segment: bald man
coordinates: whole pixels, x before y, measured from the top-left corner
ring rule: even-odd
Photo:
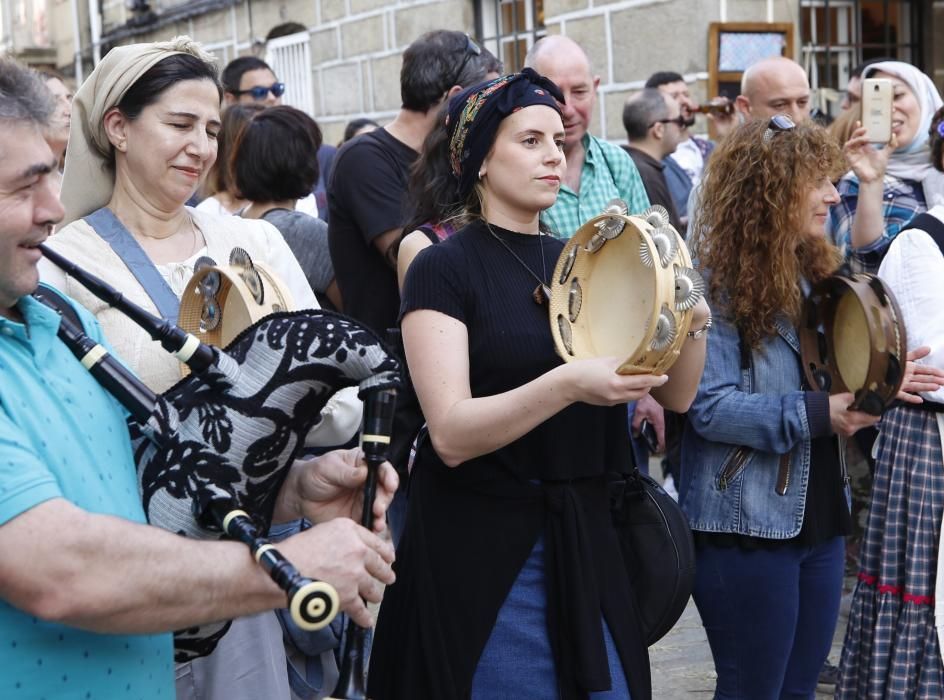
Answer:
[[[631,158],[620,148],[596,138],[589,133],[600,77],[593,74],[591,63],[583,48],[567,36],[547,36],[536,42],[526,56],[525,65],[554,81],[560,87],[566,102],[561,105],[565,134],[564,150],[567,168],[555,205],[542,214],[542,220],[554,235],[565,240],[570,238],[583,223],[602,212],[610,200],[617,197],[625,201],[631,213],[640,213],[649,206],[649,201],[641,178]]]
[[[787,114],[797,123],[807,120],[810,115],[811,98],[809,81],[806,73],[800,65],[789,58],[779,56],[764,59],[750,66],[742,75],[741,94],[735,99],[735,107],[746,122],[755,119],[768,119],[776,114]]]

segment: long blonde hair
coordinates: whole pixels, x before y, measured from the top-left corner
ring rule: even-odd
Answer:
[[[756,349],[764,337],[776,334],[775,319],[781,313],[797,323],[801,307],[800,281],[803,276],[813,284],[833,273],[841,262],[838,250],[824,238],[810,238],[801,227],[806,194],[824,178],[837,179],[844,165],[838,144],[822,127],[806,123],[784,131],[768,130],[768,122],[761,120],[739,126],[712,154],[706,171],[696,229],[704,232],[700,250],[702,266],[710,271],[709,290],[714,303],[721,301],[748,344]]]

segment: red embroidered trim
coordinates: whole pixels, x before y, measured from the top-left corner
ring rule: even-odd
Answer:
[[[887,584],[879,584],[877,588],[880,594],[891,594],[901,598],[905,602],[920,605],[935,605],[935,600],[934,596],[927,596],[917,595],[910,593],[902,593],[901,587]],[[858,576],[858,580],[869,586],[875,586],[878,582],[878,577],[874,575],[870,575],[864,572],[859,572]]]

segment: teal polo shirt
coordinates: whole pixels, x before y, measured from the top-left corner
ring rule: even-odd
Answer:
[[[63,498],[89,512],[110,515],[138,523],[145,523],[123,408],[107,394],[56,336],[60,318],[55,312],[28,296],[18,303],[25,325],[0,317],[0,525],[48,499]],[[40,620],[0,600],[0,698],[11,700],[27,699],[168,700],[174,699],[174,668],[171,635],[113,635],[94,633]],[[98,324],[86,310],[75,304],[89,336],[105,344]],[[114,575],[105,569],[100,576]]]
[[[542,220],[554,236],[565,241],[571,238],[582,225],[592,218],[601,214],[612,199],[619,198],[627,204],[629,215],[639,215],[649,207],[650,203],[642,178],[631,157],[621,148],[586,134],[582,140],[585,150],[585,158],[581,173],[579,194],[562,183],[555,205],[541,213]]]

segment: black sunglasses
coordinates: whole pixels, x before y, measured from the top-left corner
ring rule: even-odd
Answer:
[[[270,91],[276,99],[284,94],[286,87],[285,83],[281,82],[277,82],[269,86],[257,86],[244,90],[237,90],[232,93],[238,96],[248,94],[256,101],[260,101],[265,99]]]
[[[681,115],[674,118],[668,118],[660,119],[656,120],[649,125],[649,129],[656,124],[660,123],[665,124],[673,123],[677,125],[680,129],[690,125],[690,121]]]
[[[777,114],[770,119],[766,130],[763,135],[763,142],[768,143],[773,137],[775,133],[779,132],[788,131],[793,129],[797,126],[789,116],[782,114]]]
[[[481,49],[471,38],[467,33],[466,35],[466,44],[463,50],[464,57],[453,77],[446,87],[447,91],[455,85],[459,84],[459,79],[462,73],[472,56],[481,56]]]

